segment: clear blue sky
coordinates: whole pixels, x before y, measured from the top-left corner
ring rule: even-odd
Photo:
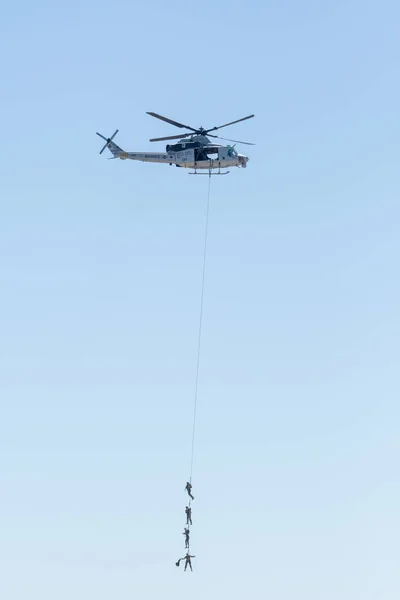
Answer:
[[[73,1],[66,3],[23,0],[3,7],[0,26],[2,63],[1,93],[2,131],[0,221],[0,532],[0,596],[6,600],[213,599],[272,598],[276,600],[397,600],[400,594],[399,371],[400,350],[399,207],[400,4],[395,0],[203,2]],[[256,118],[226,130],[226,136],[257,143],[237,148],[251,156],[247,168],[212,180],[209,244],[194,472],[193,575],[173,564],[183,554],[184,486],[189,470],[204,218],[208,180],[169,166],[107,160],[95,131],[109,135],[118,127],[117,143],[127,150],[157,150],[148,138],[180,132],[144,114],[151,110],[195,126],[214,126],[255,112]]]

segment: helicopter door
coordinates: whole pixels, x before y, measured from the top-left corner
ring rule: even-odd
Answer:
[[[219,160],[229,160],[229,156],[228,151],[226,147],[220,147],[218,152],[219,156],[218,155]]]
[[[196,148],[194,152],[195,154],[195,162],[205,161],[209,160],[209,158],[204,148]]]
[[[189,149],[187,150],[181,151],[177,153],[177,160],[178,164],[194,163],[194,153],[193,149]]]

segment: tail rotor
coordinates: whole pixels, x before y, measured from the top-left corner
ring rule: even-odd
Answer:
[[[95,133],[104,140],[106,141],[105,145],[103,147],[99,153],[99,154],[103,154],[102,153],[108,145],[114,138],[118,132],[119,131],[118,128],[110,138],[107,138],[103,136],[103,135],[97,132]]]

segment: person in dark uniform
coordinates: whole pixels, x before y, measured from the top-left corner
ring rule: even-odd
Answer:
[[[185,489],[188,493],[189,497],[193,500],[194,500],[194,497],[191,492],[192,488],[192,486],[190,482],[187,482],[186,485]]]
[[[196,162],[201,161],[205,161],[209,160],[209,159],[205,151],[201,148],[195,150],[195,160]]]
[[[189,544],[190,532],[189,528],[185,528],[183,534],[184,536],[185,534],[185,548],[189,548]]]
[[[193,571],[191,563],[191,558],[194,558],[195,556],[188,553],[187,553],[185,557],[185,566],[184,571],[186,571],[188,565],[190,566],[190,570]]]
[[[192,525],[192,519],[191,514],[192,512],[190,507],[186,506],[185,509],[185,511],[187,519],[187,525]]]
[[[185,556],[185,557],[178,559],[179,560],[175,563],[177,567],[179,567],[182,560],[185,560],[185,566],[184,571],[186,571],[187,567],[188,566],[189,566],[191,571],[193,571],[191,563],[191,558],[193,558],[196,556],[194,555],[190,555],[188,552]]]

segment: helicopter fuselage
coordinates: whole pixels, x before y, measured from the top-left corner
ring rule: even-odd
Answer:
[[[234,166],[245,167],[248,160],[248,158],[242,155],[237,155],[229,157],[214,156],[203,155],[203,157],[196,157],[194,149],[189,149],[184,151],[164,153],[146,152],[126,152],[122,151],[114,156],[115,158],[135,160],[145,162],[160,163],[164,163],[180,167],[189,168],[206,169],[225,168]]]
[[[132,160],[155,163],[163,163],[185,168],[200,169],[218,169],[236,166],[246,168],[248,157],[237,153],[233,147],[229,146],[213,145],[209,143],[205,145],[198,141],[181,140],[178,144],[166,145],[166,152],[127,152],[118,147],[114,142],[110,141],[107,146],[115,158],[119,158],[122,160]]]

